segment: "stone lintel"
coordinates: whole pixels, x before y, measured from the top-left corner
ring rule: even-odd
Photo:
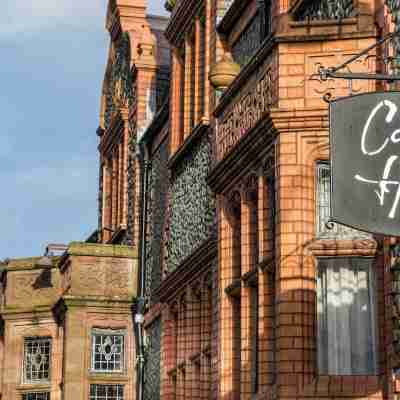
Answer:
[[[36,307],[32,308],[14,307],[6,307],[2,309],[1,313],[1,317],[5,320],[35,320],[52,319],[53,317],[51,304],[50,306]]]
[[[96,296],[73,296],[65,295],[62,299],[65,306],[70,307],[82,307],[86,308],[90,307],[103,308],[107,308],[111,307],[118,310],[118,307],[125,309],[130,309],[134,303],[134,299],[111,299],[106,297]]]

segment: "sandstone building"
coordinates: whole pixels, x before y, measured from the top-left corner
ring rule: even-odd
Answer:
[[[286,399],[393,399],[400,394],[400,382],[397,377],[399,344],[398,297],[400,276],[390,255],[396,241],[330,223],[329,117],[327,100],[334,98],[387,89],[393,84],[371,80],[322,80],[319,67],[336,67],[357,54],[362,53],[345,71],[363,73],[395,73],[397,44],[379,40],[398,28],[392,2],[364,0],[168,0],[166,6],[171,14],[169,19],[147,16],[145,0],[109,0],[107,22],[111,43],[101,100],[100,135],[99,230],[87,243],[71,243],[62,255],[10,261],[2,269],[2,333],[0,345],[2,399],[46,400],[51,399],[81,400]]]

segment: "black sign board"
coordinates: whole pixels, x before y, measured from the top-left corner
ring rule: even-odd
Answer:
[[[330,109],[330,136],[332,169],[331,176],[331,219],[336,222],[369,232],[393,236],[400,236],[400,92],[383,92],[379,93],[368,93],[339,99],[331,102]]]

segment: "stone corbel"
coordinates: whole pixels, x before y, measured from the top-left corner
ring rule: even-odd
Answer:
[[[257,199],[258,185],[258,176],[259,174],[255,171],[254,171],[249,174],[240,182],[239,187],[241,198],[244,202],[249,203],[253,202],[256,197]]]
[[[235,188],[229,193],[225,195],[221,196],[221,203],[224,213],[231,224],[234,224],[237,219],[238,215],[240,215],[240,210],[241,196],[240,191]]]

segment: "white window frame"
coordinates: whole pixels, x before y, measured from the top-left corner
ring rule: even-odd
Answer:
[[[22,400],[30,400],[29,397],[33,395],[34,396],[36,395],[32,400],[41,400],[40,398],[38,399],[37,395],[44,395],[42,394],[47,395],[46,399],[44,400],[49,400],[51,399],[51,395],[50,392],[46,391],[34,391],[36,392],[31,392],[23,393],[21,397]]]
[[[105,384],[101,383],[103,384],[90,384],[89,393],[89,400],[124,400],[124,390],[125,388],[123,384],[116,383],[114,384]],[[93,397],[92,392],[92,388],[97,387],[102,387],[100,386],[108,387],[112,387],[114,386],[122,389],[122,394],[121,396],[118,392],[116,397],[110,397],[106,392],[106,396],[99,397],[95,394]]]
[[[315,173],[315,231],[317,239],[355,240],[353,239],[368,239],[373,238],[371,234],[366,232],[360,231],[338,223],[331,222],[330,219],[331,189],[331,167],[329,161],[323,161],[321,160],[316,162]],[[323,187],[321,184],[320,178],[323,173],[327,174],[329,178]],[[321,215],[321,209],[325,209],[324,215]]]
[[[22,382],[28,384],[35,384],[46,383],[50,382],[51,378],[52,356],[52,345],[53,345],[51,336],[27,336],[23,338],[23,364],[22,373],[23,377]],[[47,373],[48,377],[45,378],[31,379],[28,378],[28,356],[27,347],[30,342],[36,342],[38,343],[47,341],[49,344],[49,350],[47,355],[48,359],[48,369]],[[31,372],[32,375],[32,369]]]
[[[91,354],[90,369],[92,373],[111,374],[120,374],[125,372],[126,348],[126,339],[127,341],[126,329],[97,328],[93,328],[91,332]],[[100,336],[105,337],[109,336],[111,337],[115,336],[122,337],[122,350],[120,354],[121,359],[120,362],[120,369],[114,369],[110,370],[108,369],[96,368],[96,354],[98,354],[96,347],[96,337]]]

